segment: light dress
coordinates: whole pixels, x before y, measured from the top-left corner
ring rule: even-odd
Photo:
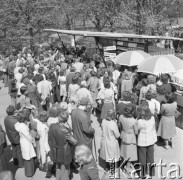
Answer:
[[[58,83],[60,86],[60,96],[65,96],[66,97],[67,96],[66,85],[66,76],[59,76],[58,79]]]
[[[100,157],[107,162],[110,162],[111,159],[115,160],[115,162],[119,161],[120,155],[120,150],[119,146],[118,139],[120,136],[119,129],[118,131],[117,123],[114,121],[113,120],[109,121],[105,119],[103,119],[102,124],[102,136],[100,148]]]

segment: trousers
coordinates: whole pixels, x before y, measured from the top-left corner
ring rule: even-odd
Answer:
[[[22,155],[20,144],[12,144],[12,154],[13,158],[18,160],[18,164],[19,168],[20,168],[24,166],[24,161]]]
[[[144,147],[138,146],[138,156],[139,162],[141,167],[140,176],[143,177],[147,174],[151,176],[154,176],[155,174],[155,167],[153,163],[154,163],[154,145],[152,145]]]
[[[66,165],[59,163],[57,163],[56,172],[56,180],[67,180],[71,179],[69,178],[70,172],[70,164]]]

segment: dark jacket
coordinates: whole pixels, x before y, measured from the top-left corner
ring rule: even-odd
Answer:
[[[83,144],[87,146],[91,149],[92,149],[92,139],[94,134],[94,130],[91,126],[91,122],[90,118],[86,112],[78,108],[74,110],[73,110],[71,114],[72,121],[72,125],[74,137],[78,142],[78,145],[82,145]]]
[[[37,84],[42,80],[43,76],[42,75],[38,73],[39,74],[36,74],[33,78],[33,82],[34,80],[36,85]]]
[[[9,141],[13,144],[20,144],[20,138],[19,134],[16,130],[14,126],[17,122],[17,117],[15,116],[6,116],[4,120],[4,123],[6,131]]]
[[[51,160],[55,162],[61,163],[65,165],[66,165],[70,164],[72,160],[71,145],[76,145],[77,143],[77,141],[72,137],[71,132],[69,129],[62,124],[56,123],[53,124],[52,123],[49,129],[48,136],[48,141],[50,148],[50,150]]]
[[[85,164],[81,167],[79,171],[81,180],[100,180],[98,172],[98,170],[95,160],[93,159],[90,163],[86,164]]]

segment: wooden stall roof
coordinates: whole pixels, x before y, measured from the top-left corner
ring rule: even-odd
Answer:
[[[85,31],[69,30],[50,29],[46,29],[43,31],[49,32],[63,34],[74,35],[78,36],[93,37],[98,37],[115,38],[113,39],[118,38],[128,38],[145,39],[156,39],[173,40],[178,40],[183,41],[183,38],[172,37],[162,36],[156,36],[142,35],[130,34],[124,33],[120,33],[104,32],[99,32]]]

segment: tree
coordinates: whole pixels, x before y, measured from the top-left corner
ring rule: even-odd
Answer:
[[[28,37],[30,40],[30,46],[33,47],[34,39],[38,40],[44,28],[50,28],[54,26],[55,25],[53,19],[54,16],[53,11],[55,7],[50,4],[50,3],[46,1],[30,0],[9,0],[5,1],[1,1],[4,2],[1,10],[1,20],[3,23],[0,29],[3,35],[6,39],[11,38],[15,39],[19,39],[23,36],[24,37]],[[4,16],[2,16],[3,13]]]

